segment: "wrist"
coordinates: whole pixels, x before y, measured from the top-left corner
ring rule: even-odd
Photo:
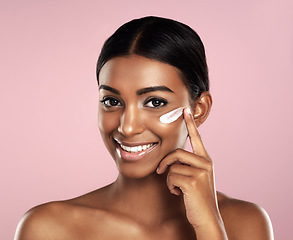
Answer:
[[[210,221],[206,224],[199,226],[193,226],[194,229],[197,237],[197,240],[212,240],[210,239],[217,240],[228,240],[228,239],[224,225],[224,224],[221,218],[220,219],[212,221]]]

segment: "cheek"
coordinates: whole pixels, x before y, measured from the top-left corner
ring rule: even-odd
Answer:
[[[99,110],[98,117],[98,126],[102,137],[106,145],[107,139],[109,140],[109,137],[108,138],[107,135],[109,136],[109,133],[110,133],[117,128],[118,128],[119,123],[118,118],[116,118],[113,114],[110,116],[108,116],[108,114],[101,110]]]
[[[155,133],[161,139],[162,143],[162,147],[167,148],[171,151],[176,149],[179,148],[184,148],[186,140],[188,135],[185,123],[182,116],[179,119],[172,123],[168,124],[164,124],[158,121],[155,122],[153,121],[150,127],[151,131]]]

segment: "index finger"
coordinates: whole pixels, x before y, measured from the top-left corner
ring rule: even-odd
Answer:
[[[193,152],[194,153],[200,156],[206,156],[208,155],[196,126],[195,122],[190,109],[189,108],[185,108],[184,111],[184,119],[186,124],[189,137]]]

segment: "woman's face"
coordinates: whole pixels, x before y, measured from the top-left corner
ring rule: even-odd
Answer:
[[[160,161],[168,154],[178,148],[183,148],[187,137],[187,132],[184,121],[182,116],[173,123],[165,124],[160,122],[159,117],[164,114],[179,107],[190,107],[189,94],[175,67],[169,65],[155,60],[151,60],[137,55],[130,55],[132,56],[117,57],[110,60],[104,65],[99,74],[99,97],[100,101],[99,110],[99,129],[104,142],[108,150],[114,159],[120,173],[131,178],[141,178],[154,173]]]

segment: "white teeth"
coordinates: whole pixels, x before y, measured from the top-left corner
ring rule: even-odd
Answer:
[[[124,150],[128,152],[134,153],[143,151],[151,147],[152,146],[154,145],[152,144],[143,145],[131,147],[122,145],[123,144],[119,143],[120,147]]]

